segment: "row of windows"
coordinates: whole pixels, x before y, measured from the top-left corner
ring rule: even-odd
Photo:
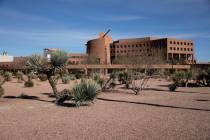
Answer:
[[[134,52],[138,52],[151,51],[151,49],[146,49],[148,50],[128,50],[114,51],[109,51],[112,53],[127,53]]]
[[[170,44],[185,45],[189,45],[193,46],[193,43],[185,42],[174,41],[170,41]]]
[[[133,45],[135,44],[131,45],[122,45],[110,46],[110,48],[132,48],[136,47],[149,46],[148,42],[147,44],[137,44]]]
[[[193,48],[182,48],[176,47],[178,48],[174,47],[170,47],[170,50],[176,50],[180,51],[178,50],[185,51],[193,51]]]

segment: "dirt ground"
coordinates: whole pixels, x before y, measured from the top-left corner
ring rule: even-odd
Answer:
[[[132,91],[128,90],[121,86],[118,87],[111,92],[103,93],[99,95],[94,104],[88,106],[74,107],[68,102],[63,106],[57,106],[52,103],[54,99],[47,96],[52,92],[48,83],[36,81],[34,88],[25,88],[22,83],[17,83],[16,79],[11,82],[6,83],[4,86],[6,92],[3,98],[0,99],[0,140],[71,140],[91,140],[95,139],[100,140],[108,140],[112,139],[119,140],[138,140],[142,139],[147,140],[210,140],[210,88],[180,88],[175,92],[169,92],[167,86],[169,82],[162,80],[150,80],[146,89],[140,95],[134,95]],[[65,88],[71,88],[75,82],[71,82],[68,86],[60,83],[57,85],[60,91]],[[29,99],[15,98],[22,93],[28,95]]]

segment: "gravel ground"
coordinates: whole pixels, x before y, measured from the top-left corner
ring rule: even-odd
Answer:
[[[66,102],[66,106],[57,106],[52,103],[54,99],[47,96],[51,91],[48,82],[36,82],[35,87],[33,88],[24,88],[22,83],[16,83],[16,80],[5,84],[6,96],[17,96],[23,93],[32,96],[38,96],[34,99],[4,98],[0,99],[0,140],[47,140],[51,139],[56,140],[72,140],[77,139],[94,140],[92,139],[103,140],[108,140],[112,139],[121,140],[135,140],[139,139],[152,140],[210,140],[210,88],[179,88],[177,93],[168,92],[166,85],[170,83],[163,80],[156,80],[152,79],[148,84],[147,90],[143,91],[140,95],[134,95],[132,91],[126,90],[122,87],[117,87],[114,91],[100,94],[95,103],[88,106],[83,106],[78,108],[69,106],[71,105]],[[73,82],[69,85],[58,84],[59,90],[66,88],[70,88],[73,84]]]

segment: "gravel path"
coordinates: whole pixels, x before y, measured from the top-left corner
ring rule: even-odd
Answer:
[[[88,106],[83,106],[79,108],[71,107],[63,107],[57,106],[50,102],[55,99],[47,97],[47,93],[51,93],[48,82],[37,82],[35,88],[24,88],[22,84],[13,82],[7,83],[4,86],[6,90],[6,96],[17,96],[23,93],[32,96],[37,96],[39,100],[33,99],[18,99],[4,98],[0,99],[0,140],[50,140],[48,139],[57,140],[83,140],[81,139],[90,140],[96,139],[99,140],[108,140],[112,139],[119,140],[135,140],[139,139],[152,140],[210,140],[210,88],[180,88],[178,92],[172,93],[168,92],[166,87],[159,85],[167,85],[169,82],[163,81],[151,80],[149,86],[160,89],[160,91],[154,90],[145,90],[142,94],[135,96],[131,92],[119,87],[113,93],[104,93],[99,96],[95,103]],[[59,84],[58,86],[60,90],[64,88],[69,88],[73,85],[67,85]]]

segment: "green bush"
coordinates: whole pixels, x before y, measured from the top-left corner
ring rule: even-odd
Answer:
[[[176,83],[171,84],[169,86],[169,90],[174,92],[178,87]]]
[[[5,72],[4,75],[5,80],[8,81],[12,81],[12,73],[10,72]]]
[[[33,87],[34,85],[33,81],[26,81],[24,84],[25,87]]]
[[[48,79],[46,74],[39,74],[38,77],[41,81],[47,81]]]
[[[86,102],[92,101],[94,100],[101,89],[100,87],[95,81],[91,80],[82,80],[79,84],[75,86],[72,90],[73,99],[78,107],[81,103]]]
[[[70,76],[66,74],[65,73],[62,77],[62,83],[64,84],[68,84],[70,81]]]

